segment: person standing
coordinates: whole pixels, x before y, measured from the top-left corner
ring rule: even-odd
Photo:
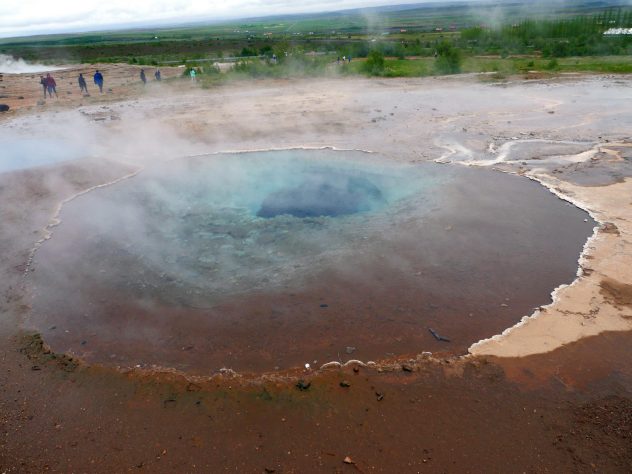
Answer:
[[[48,92],[50,98],[52,98],[52,94],[54,93],[56,98],[58,97],[56,90],[56,82],[49,72],[45,79]]]
[[[80,88],[80,92],[85,92],[85,94],[88,94],[87,85],[87,84],[84,77],[83,77],[82,73],[80,73],[78,79],[78,83]]]
[[[192,82],[195,82],[196,78],[196,72],[194,68],[191,68],[190,73],[190,75]]]
[[[44,99],[46,99],[47,91],[47,83],[45,78],[43,77],[45,76],[40,75],[40,84],[42,85],[43,89]]]
[[[99,88],[101,94],[103,91],[103,86],[104,80],[103,76],[99,70],[96,70],[96,71],[93,77],[95,85],[96,84]]]
[[[147,81],[144,69],[141,69],[140,74],[140,78],[145,86]]]
[[[156,81],[161,81],[161,73],[159,69],[158,68],[155,72],[154,76],[155,76]]]

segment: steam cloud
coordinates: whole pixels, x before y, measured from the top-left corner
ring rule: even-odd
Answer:
[[[15,58],[12,56],[0,54],[0,73],[16,74],[31,73],[35,73],[62,70],[65,68],[39,64],[28,63],[21,58]]]

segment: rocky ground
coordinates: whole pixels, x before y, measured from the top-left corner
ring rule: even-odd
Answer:
[[[629,136],[632,118],[626,112],[632,97],[630,77],[572,76],[544,82],[517,80],[499,84],[480,82],[477,78],[384,80],[340,79],[240,82],[202,91],[189,80],[139,86],[135,67],[103,65],[109,94],[84,98],[70,89],[74,71],[57,84],[60,97],[38,105],[40,86],[31,76],[4,76],[2,94],[11,96],[11,109],[0,116],[1,137],[55,137],[61,143],[80,143],[86,159],[0,175],[1,366],[0,375],[0,472],[522,472],[630,472],[632,468],[632,335],[631,270],[632,173]],[[55,228],[47,228],[62,202],[93,187],[106,184],[159,161],[209,152],[299,146],[327,146],[375,151],[402,161],[432,160],[490,167],[538,180],[562,197],[586,209],[603,225],[586,246],[577,282],[558,291],[554,303],[509,332],[474,346],[470,358],[442,360],[427,356],[389,360],[374,368],[355,364],[316,372],[299,369],[250,379],[228,371],[206,378],[92,367],[48,350],[41,340],[20,328],[30,306],[23,279],[33,248]]]

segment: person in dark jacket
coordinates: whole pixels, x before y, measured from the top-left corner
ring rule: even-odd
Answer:
[[[144,69],[141,69],[140,74],[140,78],[145,86],[147,81]]]
[[[93,77],[95,85],[96,84],[99,88],[101,94],[103,91],[103,86],[104,80],[103,76],[99,70],[96,70],[96,71]]]
[[[83,77],[82,73],[80,73],[78,79],[78,83],[80,88],[80,92],[84,92],[88,95],[87,84],[84,77]]]
[[[155,78],[157,81],[161,81],[161,73],[159,69],[158,68],[155,72]]]
[[[45,76],[40,76],[40,83],[42,86],[43,87],[44,99],[46,99],[47,91],[47,83],[45,78],[43,77]]]

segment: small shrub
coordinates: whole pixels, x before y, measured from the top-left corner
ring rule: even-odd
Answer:
[[[370,75],[375,76],[380,76],[384,74],[385,66],[385,59],[383,53],[377,50],[373,50],[369,52],[366,60],[363,65],[363,70]]]
[[[546,64],[545,69],[550,70],[555,70],[559,68],[559,66],[558,62],[556,58],[553,58]]]

